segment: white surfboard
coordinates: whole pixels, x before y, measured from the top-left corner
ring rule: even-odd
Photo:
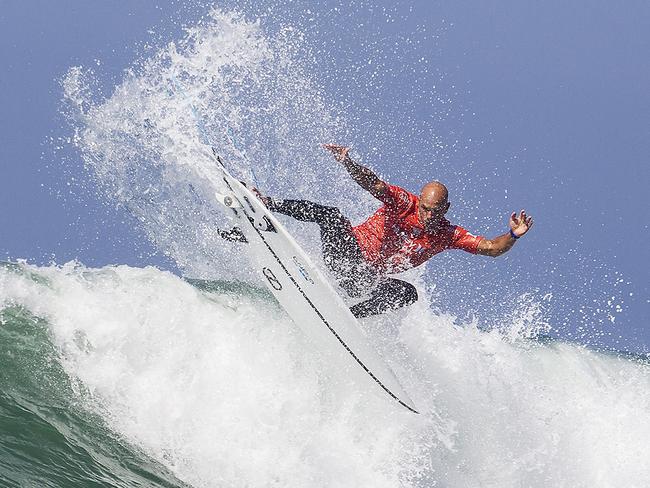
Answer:
[[[230,175],[215,152],[217,161],[218,183],[223,192],[215,194],[226,212],[233,216],[248,242],[245,247],[262,276],[264,283],[293,320],[322,352],[344,372],[363,384],[373,384],[372,388],[381,395],[386,395],[411,412],[418,413],[413,403],[404,390],[393,373],[370,344],[349,308],[327,279],[281,224],[253,193],[239,181]]]

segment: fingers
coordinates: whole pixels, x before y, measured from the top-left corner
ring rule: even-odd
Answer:
[[[532,216],[527,215],[525,209],[522,209],[518,215],[514,211],[510,216],[510,222],[511,228],[515,229],[523,226],[527,231],[533,224],[533,220]]]
[[[323,144],[322,146],[326,149],[330,151],[334,156],[337,161],[341,162],[345,161],[348,157],[348,153],[350,149],[349,147],[342,146],[334,144]]]
[[[514,211],[511,215],[510,219],[515,221],[518,222],[525,222],[529,219],[531,218],[531,217],[527,215],[525,209],[522,209],[518,216]]]

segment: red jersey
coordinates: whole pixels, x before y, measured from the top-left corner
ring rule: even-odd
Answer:
[[[446,249],[461,249],[475,254],[483,237],[472,235],[462,227],[453,225],[445,219],[442,226],[433,233],[428,233],[418,219],[418,207],[419,197],[397,186],[387,184],[386,192],[378,198],[385,204],[364,222],[352,229],[367,262],[380,271],[387,273],[396,273],[420,265],[434,255]]]

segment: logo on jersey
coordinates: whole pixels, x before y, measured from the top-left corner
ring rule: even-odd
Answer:
[[[402,190],[399,194],[399,199],[402,203],[407,204],[411,203],[410,202],[409,194],[407,192],[403,191]]]

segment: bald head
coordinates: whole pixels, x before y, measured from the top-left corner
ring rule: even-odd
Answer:
[[[433,230],[443,221],[445,215],[448,210],[450,205],[448,201],[448,191],[445,185],[437,181],[433,181],[428,183],[422,188],[420,198],[418,205],[418,216],[421,224]]]
[[[448,191],[445,185],[437,181],[433,181],[426,184],[422,189],[420,198],[431,202],[435,201],[438,202],[442,201],[447,202],[448,198]]]

